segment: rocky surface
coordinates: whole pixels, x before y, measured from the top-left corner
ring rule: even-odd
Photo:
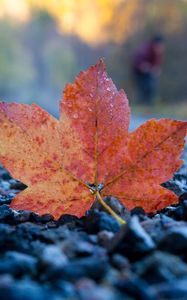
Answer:
[[[180,196],[178,205],[168,207],[154,215],[148,215],[140,208],[135,208],[131,212],[126,210],[114,197],[105,199],[121,216],[127,220],[127,225],[120,227],[116,220],[105,212],[97,202],[86,216],[80,219],[74,216],[62,215],[56,222],[50,214],[41,216],[29,211],[12,211],[8,206],[15,194],[26,187],[12,178],[4,169],[0,167],[0,300],[42,300],[46,299],[55,300],[119,300],[123,299],[132,300],[136,299],[145,300],[187,300],[187,294],[187,171],[186,165],[176,174],[173,179],[163,185],[173,190]]]

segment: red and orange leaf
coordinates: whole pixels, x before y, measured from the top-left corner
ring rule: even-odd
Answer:
[[[169,179],[172,175],[181,165],[180,156],[184,146],[184,139],[187,128],[187,122],[177,121],[168,119],[156,120],[150,120],[141,126],[132,133],[128,133],[130,114],[127,98],[123,90],[118,91],[112,81],[107,76],[102,59],[99,63],[80,73],[73,84],[67,84],[60,106],[60,117],[58,121],[36,105],[29,105],[0,103],[0,161],[10,172],[12,176],[26,184],[28,188],[16,196],[11,205],[14,209],[29,209],[41,213],[52,213],[57,219],[63,212],[82,216],[90,207],[94,201],[93,190],[90,192],[90,184],[95,186],[95,190],[100,190],[102,196],[113,195],[119,197],[126,207],[143,206],[147,212],[154,211],[177,201],[175,194],[159,185]]]
[[[55,217],[59,217],[63,213],[69,212],[79,216],[83,215],[93,202],[93,198],[88,189],[85,189],[84,185],[80,180],[76,179],[62,167],[62,162],[63,150],[60,144],[59,123],[54,118],[40,108],[35,105],[9,104],[1,102],[0,105],[0,160],[5,167],[9,170],[12,176],[29,186],[25,191],[18,194],[10,205],[16,209],[29,209],[41,214],[48,212],[52,213]]]

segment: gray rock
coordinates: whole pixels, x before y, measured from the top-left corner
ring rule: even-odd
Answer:
[[[0,206],[0,222],[9,220],[13,219],[14,215],[14,211],[11,209],[5,204],[4,204]]]
[[[111,196],[107,196],[103,199],[106,204],[110,206],[115,213],[123,218],[127,221],[131,220],[130,219],[130,213],[119,200],[118,198]],[[96,201],[93,205],[91,209],[98,209],[98,210],[106,212],[105,208],[103,207],[99,201]]]
[[[179,258],[171,254],[158,251],[157,251],[142,260],[141,261],[134,264],[133,269],[136,273],[139,276],[151,284],[166,281],[170,281],[178,278],[182,278],[187,277],[187,265]]]
[[[97,280],[101,279],[106,273],[109,267],[108,260],[106,256],[102,257],[96,256],[92,256],[90,257],[82,258],[77,260],[73,260],[68,263],[61,268],[57,269],[52,272],[48,271],[47,275],[49,276],[47,280],[52,280],[63,279],[69,281],[75,281],[79,279],[84,277],[88,277]]]
[[[76,257],[80,257],[89,256],[93,254],[97,251],[102,251],[100,247],[94,245],[86,241],[83,240],[82,241],[78,235],[77,238],[69,238],[62,242],[62,248],[65,254],[70,258]]]
[[[11,268],[11,272],[9,273],[20,274],[28,273],[32,275],[36,274],[37,270],[37,259],[34,257],[30,255],[14,251],[7,251],[4,257],[4,259],[1,259],[0,266],[0,270],[2,271],[1,266],[2,268],[2,263],[9,268]]]
[[[162,250],[167,251],[171,253],[178,254],[186,254],[187,250],[187,226],[179,226],[181,227],[172,228],[166,232],[166,233],[160,240],[158,244],[158,248]]]
[[[98,234],[98,242],[101,246],[106,247],[108,246],[110,242],[114,235],[114,233],[106,230],[102,230],[104,231],[100,231]]]
[[[119,230],[120,226],[116,219],[107,213],[103,211],[95,210],[90,210],[88,215],[85,220],[85,225],[86,231],[90,234],[95,234],[101,231],[105,230],[110,231],[115,233]]]
[[[121,227],[120,231],[117,233],[111,241],[110,246],[109,244],[108,251],[111,253],[116,252],[116,251],[128,257],[132,260],[136,260],[141,257],[152,251],[155,247],[155,244],[152,239],[146,232],[141,225],[139,221],[137,216],[133,216],[128,224]]]
[[[155,296],[155,291],[144,281],[134,276],[135,277],[133,277],[129,279],[123,278],[115,283],[115,287],[119,289],[119,291],[120,291],[126,294],[134,300],[136,299],[139,300],[158,300]]]
[[[14,280],[10,281],[1,280],[1,276],[0,279],[0,299],[3,300],[47,300],[45,299],[56,300],[54,295],[46,289],[40,286],[40,285],[33,281],[27,279],[18,281],[17,280],[13,281]]]
[[[111,261],[112,263],[114,267],[115,267],[120,270],[126,269],[130,269],[130,264],[127,258],[119,254],[114,254],[113,256],[112,254]]]
[[[149,219],[141,222],[141,225],[145,230],[152,238],[156,243],[163,235],[164,237],[165,232],[170,228],[177,226],[177,222],[171,218],[162,214],[157,214],[152,218],[154,219]]]
[[[117,291],[114,289],[110,287],[98,285],[96,285],[94,281],[90,279],[85,279],[85,278],[76,282],[76,289],[80,300],[121,300],[122,298],[128,300],[133,300],[126,295],[122,295]]]
[[[165,282],[154,286],[153,288],[155,291],[156,296],[157,294],[157,299],[162,300],[166,300],[170,299],[171,300],[186,300],[187,298],[187,279],[182,279],[180,280],[174,280],[169,282]]]
[[[53,245],[49,245],[44,248],[43,251],[39,257],[40,261],[40,264],[47,269],[50,268],[54,269],[63,268],[63,267],[67,262],[68,261],[67,258],[60,248],[59,246]]]

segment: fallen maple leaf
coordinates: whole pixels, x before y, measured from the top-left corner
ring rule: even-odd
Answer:
[[[152,119],[142,125],[132,133],[128,134],[130,112],[127,98],[123,90],[118,92],[111,79],[107,77],[103,61],[101,59],[98,64],[79,74],[74,84],[66,84],[63,99],[60,104],[60,121],[57,120],[35,104],[30,105],[0,102],[0,162],[8,169],[12,176],[26,184],[28,188],[16,196],[11,205],[15,209],[25,209],[32,210],[40,214],[51,213],[56,219],[63,213],[67,213],[82,216],[91,206],[94,201],[93,194],[110,195],[117,196],[126,207],[130,209],[136,206],[141,206],[148,212],[154,211],[177,201],[177,195],[159,185],[168,180],[177,169],[181,166],[182,162],[179,158],[183,149],[187,126],[187,122],[166,119],[156,120]]]

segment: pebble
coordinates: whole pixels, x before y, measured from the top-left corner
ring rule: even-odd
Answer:
[[[122,295],[117,291],[113,288],[108,288],[110,287],[104,286],[96,285],[94,281],[89,279],[82,279],[77,282],[76,283],[76,289],[78,293],[79,297],[80,300],[121,300],[124,295]],[[126,296],[125,295],[125,299],[128,300],[133,300]]]
[[[0,195],[0,205],[7,204],[5,205],[9,205],[11,202],[13,198],[11,195],[5,195],[7,196],[3,195]]]
[[[14,251],[7,251],[3,258],[0,262],[0,274],[7,273],[11,274],[17,277],[22,275],[26,273],[28,273],[32,275],[36,274],[37,268],[37,259],[27,254],[21,253]]]
[[[161,250],[169,252],[175,254],[181,255],[185,255],[187,252],[187,225],[185,226],[181,226],[173,228],[172,228],[165,233],[165,234],[160,240],[158,244],[158,248]]]
[[[136,260],[154,250],[155,246],[155,244],[151,237],[148,235],[141,225],[139,221],[137,216],[133,216],[130,221],[127,225],[123,225],[116,235],[113,238],[107,250],[111,253],[118,252],[126,256],[131,260]]]
[[[29,217],[30,221],[32,221],[38,223],[45,223],[50,222],[54,220],[54,217],[50,214],[46,214],[39,216],[39,215],[32,212],[31,211],[30,218]]]
[[[0,206],[0,222],[5,222],[9,221],[13,219],[14,214],[13,210],[9,208],[6,204],[4,204]]]
[[[59,226],[60,225],[63,225],[69,223],[75,222],[79,220],[78,217],[71,215],[65,214],[63,215],[59,218],[57,222]]]
[[[122,279],[120,280],[115,283],[115,287],[119,289],[119,291],[120,291],[126,294],[133,299],[142,300],[158,300],[156,297],[154,290],[144,281],[136,277],[131,278],[133,279],[126,279],[128,280]]]
[[[128,259],[120,254],[116,253],[117,254],[113,254],[111,258],[111,262],[114,267],[120,270],[129,269],[130,269],[130,263]]]
[[[180,280],[173,280],[169,282],[165,282],[160,284],[154,285],[156,286],[152,288],[155,290],[155,294],[157,295],[157,299],[168,300],[168,299],[177,300],[186,300],[187,298],[187,279],[182,279]]]
[[[46,269],[50,268],[54,269],[55,268],[62,268],[68,261],[66,255],[65,255],[60,247],[55,245],[47,245],[43,250],[41,254],[39,254],[39,262],[41,266],[46,268]]]
[[[124,207],[116,197],[111,196],[107,196],[103,199],[104,201],[104,202],[112,208],[115,213],[127,221],[130,219],[130,211]],[[106,212],[105,208],[103,207],[99,201],[96,201],[93,205],[91,209],[91,210],[96,209],[100,211],[102,211]]]
[[[101,230],[98,234],[98,242],[101,246],[106,247],[108,247],[110,243],[112,238],[114,237],[114,233],[110,231],[104,230],[102,232]]]
[[[0,293],[1,300],[47,300],[45,299],[55,300],[55,297],[48,290],[43,288],[37,283],[33,281],[28,279],[22,280],[9,280],[9,282],[4,280],[3,279],[2,281],[0,277]]]
[[[142,260],[134,264],[133,269],[137,275],[151,284],[157,283],[165,281],[169,281],[180,278],[184,278],[187,277],[187,266],[180,258],[175,256],[171,254],[158,251],[155,251],[155,252],[151,254]]]
[[[102,249],[97,246],[95,246],[87,241],[81,240],[80,237],[75,239],[71,238],[68,239],[63,242],[62,243],[62,248],[64,252],[69,258],[78,257],[83,257],[92,255],[97,252],[98,252],[98,248],[101,252],[101,250]]]
[[[20,210],[19,213],[16,214],[14,218],[15,223],[18,224],[16,223],[21,223],[28,222],[30,219],[32,212],[30,211],[24,210]]]
[[[69,263],[63,266],[63,268],[54,271],[50,273],[48,272],[49,279],[54,280],[58,279],[56,278],[61,278],[68,281],[75,281],[81,278],[88,277],[97,280],[101,279],[106,273],[109,267],[108,261],[107,257],[92,256],[90,257],[82,258],[74,260],[69,261]]]
[[[138,216],[139,220],[142,221],[148,219],[148,218],[143,208],[139,207],[135,207],[135,208],[131,210],[131,216],[135,215]]]
[[[86,218],[85,217],[84,223],[86,231],[90,234],[95,234],[101,231],[105,230],[107,231],[116,233],[120,228],[120,226],[118,222],[111,216],[105,212],[96,210],[91,210]]]

